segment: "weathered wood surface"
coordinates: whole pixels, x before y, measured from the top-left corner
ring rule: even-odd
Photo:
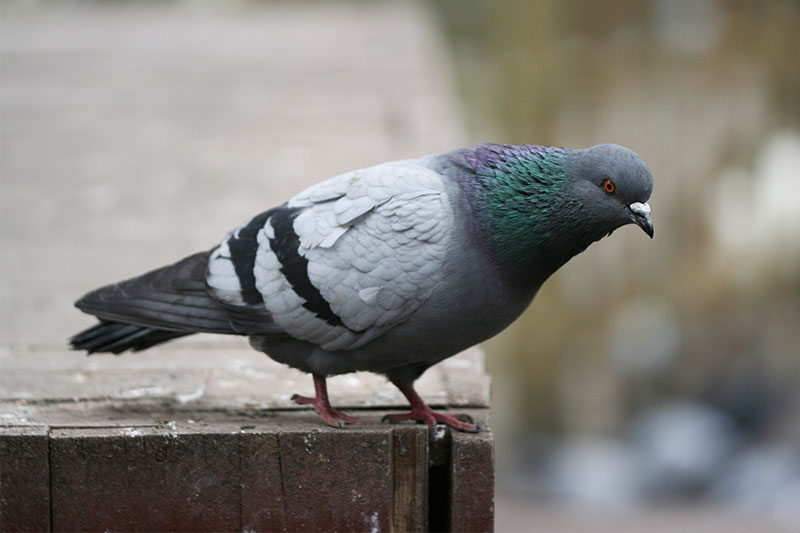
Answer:
[[[244,346],[197,343],[188,347],[164,347],[146,354],[86,357],[72,352],[28,350],[0,379],[2,483],[0,487],[0,530],[52,530],[341,531],[423,531],[431,524],[440,530],[491,529],[493,497],[493,442],[489,431],[475,435],[452,435],[440,430],[432,437],[424,426],[381,424],[387,409],[407,409],[406,402],[383,377],[363,373],[331,379],[330,393],[337,405],[348,408],[371,425],[339,429],[327,428],[312,410],[290,403],[292,393],[313,394],[310,377],[275,363]],[[433,368],[420,379],[420,393],[438,407],[468,412],[487,427],[489,380],[483,372],[483,352],[473,348]]]
[[[50,511],[49,442],[48,429],[43,427],[0,427],[0,531],[46,531],[50,529]]]
[[[272,362],[259,354],[229,347],[235,356],[253,359],[245,366],[239,358],[230,365],[230,351],[218,346],[204,347],[199,343],[192,349],[164,347],[152,353],[122,357],[94,357],[90,368],[82,367],[84,356],[56,351],[42,355],[33,350],[0,378],[4,397],[0,399],[2,476],[0,507],[0,530],[69,530],[338,531],[426,531],[429,521],[444,530],[476,523],[483,531],[491,521],[493,463],[491,434],[445,436],[440,431],[432,441],[426,427],[410,425],[392,426],[379,422],[388,408],[406,408],[405,402],[384,378],[368,374],[334,377],[329,390],[338,403],[371,423],[367,427],[327,428],[312,410],[289,403],[292,392],[312,393],[310,377]],[[474,348],[430,370],[420,381],[420,392],[436,406],[470,413],[486,425],[489,382],[482,370],[482,353]],[[429,455],[443,477],[453,481],[430,483]],[[470,464],[456,465],[454,458],[464,456]]]
[[[3,370],[0,376],[0,424],[29,424],[92,425],[95,418],[104,425],[133,423],[140,419],[147,423],[170,418],[170,413],[189,413],[219,410],[230,411],[241,410],[253,412],[278,409],[308,409],[292,403],[291,396],[295,393],[314,396],[311,376],[271,361],[264,355],[250,349],[245,339],[217,341],[207,335],[188,342],[169,344],[140,353],[118,356],[103,355],[89,356],[63,349],[0,349]],[[418,380],[418,392],[434,406],[489,407],[489,381],[483,372],[483,353],[475,347],[447,360],[429,370]],[[402,394],[383,377],[366,372],[330,378],[329,388],[333,404],[346,408],[384,408],[403,407],[408,404]],[[126,412],[127,419],[120,419],[120,408]]]
[[[428,474],[429,464],[428,433],[412,427],[398,427],[393,432],[394,438],[392,464],[393,470],[394,488],[392,512],[392,530],[397,531],[424,531],[428,529],[428,520],[429,504],[427,496],[429,478]]]
[[[449,509],[450,515],[450,527],[452,531],[492,531],[494,526],[494,446],[492,433],[482,433],[478,435],[467,435],[453,432],[450,462],[452,483]]]
[[[422,531],[435,524],[440,530],[487,531],[493,528],[493,464],[491,434],[467,435],[440,431],[431,435],[426,427],[413,425],[328,428],[320,425],[315,415],[306,411],[278,412],[265,419],[219,416],[219,421],[205,425],[169,422],[156,426],[120,427],[34,427],[6,428],[0,431],[0,449],[3,453],[0,531],[21,530],[244,531]],[[486,409],[465,411],[486,425]],[[433,466],[443,474],[434,485],[428,475]],[[387,412],[375,411],[373,417],[378,418]]]

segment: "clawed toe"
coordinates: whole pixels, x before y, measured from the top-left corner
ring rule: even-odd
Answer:
[[[349,424],[356,424],[365,425],[369,422],[349,415],[330,406],[325,406],[313,401],[309,402],[294,400],[300,404],[309,404],[313,405],[316,411],[325,422],[332,427],[339,428]],[[300,396],[299,400],[308,399]]]
[[[331,409],[333,417],[337,420],[345,424],[365,425],[369,423],[364,420],[348,415],[336,409]]]
[[[453,415],[454,418],[460,421],[465,422],[469,424],[473,424],[474,426],[474,421],[472,417],[469,415],[465,413],[459,413],[461,414],[457,414]]]
[[[413,420],[427,424],[430,428],[434,428],[439,423],[444,424],[450,427],[461,431],[474,433],[479,431],[478,426],[474,424],[472,419],[469,415],[463,414],[452,415],[441,413],[435,411],[423,401],[414,389],[413,386],[397,380],[390,377],[390,381],[401,391],[408,400],[411,406],[411,411],[407,413],[392,415],[388,415],[382,418],[384,422],[396,423],[406,420]]]
[[[452,415],[436,412],[429,408],[422,410],[418,410],[400,414],[386,415],[382,418],[382,423],[397,423],[408,420],[411,420],[427,424],[431,429],[440,423],[461,431],[474,433],[479,431],[478,426],[474,424],[470,416],[464,414]]]
[[[478,432],[479,428],[470,416],[465,414],[448,414],[436,412],[423,401],[412,387],[392,380],[409,401],[411,405],[411,411],[404,413],[387,415],[382,418],[382,423],[397,423],[409,420],[424,423],[432,429],[439,424],[443,424],[460,431],[469,432]],[[325,377],[313,375],[316,395],[312,397],[303,396],[295,394],[291,398],[296,404],[313,406],[324,422],[333,427],[338,428],[348,424],[367,424],[366,421],[348,415],[332,407],[328,398],[326,382]]]
[[[394,424],[408,420],[428,423],[428,425],[435,424],[435,419],[431,418],[430,422],[427,418],[420,418],[416,416],[412,411],[407,413],[396,414],[390,415],[388,414],[382,417],[381,422]]]
[[[328,399],[327,390],[324,378],[314,376],[314,380],[316,392],[316,397],[307,397],[296,394],[291,397],[292,401],[301,405],[312,405],[323,420],[330,426],[335,428],[339,428],[347,424],[369,424],[365,421],[348,415],[332,407]]]
[[[307,397],[298,394],[294,394],[290,399],[295,403],[303,405],[306,404],[315,404],[316,398]]]

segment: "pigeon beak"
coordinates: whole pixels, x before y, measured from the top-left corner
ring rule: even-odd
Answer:
[[[629,205],[629,209],[631,212],[633,222],[643,229],[650,237],[652,240],[654,233],[654,229],[651,217],[651,210],[648,203],[635,202]]]

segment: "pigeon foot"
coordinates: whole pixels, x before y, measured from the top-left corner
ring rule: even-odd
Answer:
[[[328,398],[326,381],[324,377],[313,375],[316,394],[314,398],[294,394],[291,400],[300,405],[312,405],[323,420],[332,427],[339,428],[347,424],[369,424],[365,421],[348,415],[332,407]]]
[[[390,380],[404,395],[408,400],[411,406],[411,412],[394,415],[387,415],[383,417],[382,422],[397,423],[406,420],[413,420],[425,423],[432,429],[439,423],[444,424],[450,427],[464,432],[477,433],[479,429],[470,416],[463,414],[451,415],[437,412],[425,403],[412,386],[406,385],[390,378]]]
[[[444,424],[448,426],[461,431],[474,433],[478,432],[478,428],[469,416],[464,414],[449,415],[435,411],[426,404],[422,410],[413,410],[407,413],[392,415],[387,415],[382,418],[382,422],[397,423],[407,420],[413,420],[427,424],[432,430],[439,423]]]

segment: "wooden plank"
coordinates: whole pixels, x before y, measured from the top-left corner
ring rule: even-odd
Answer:
[[[17,531],[45,531],[50,529],[50,508],[48,455],[49,451],[47,427],[9,427],[0,429],[0,531],[8,532]]]
[[[286,509],[285,526],[288,531],[385,531],[390,529],[392,506],[392,429],[353,428],[328,431],[284,431],[279,434],[279,454],[283,493]]]
[[[241,513],[242,531],[286,531],[286,515],[287,511],[282,482],[279,440],[278,433],[273,431],[246,430],[240,434]]]
[[[494,531],[494,454],[493,433],[485,428],[481,433],[473,434],[452,432],[452,439],[450,463],[451,473],[451,486],[450,527],[452,531]],[[465,411],[484,427],[488,429],[488,410],[471,410]]]
[[[467,434],[438,430],[430,436],[427,427],[417,425],[353,427],[343,429],[321,428],[315,413],[308,411],[283,411],[258,419],[216,413],[205,423],[170,422],[168,426],[115,428],[54,428],[48,460],[47,431],[43,428],[19,428],[3,430],[3,457],[14,457],[13,463],[4,460],[4,487],[9,485],[8,464],[18,464],[26,472],[39,472],[39,477],[15,477],[30,482],[39,494],[14,507],[20,517],[43,516],[42,522],[26,529],[49,529],[48,461],[51,465],[53,530],[148,530],[349,531],[490,530],[493,522],[493,454],[491,433]],[[10,446],[9,432],[22,433],[36,431],[38,454],[21,461],[20,445]],[[11,522],[4,511],[3,530],[26,530],[17,517]],[[476,409],[466,411],[484,425],[488,417],[486,410]],[[376,423],[384,412],[367,410],[364,417]]]
[[[393,429],[392,469],[393,473],[393,495],[391,527],[392,531],[400,532],[407,531],[426,531],[428,526],[428,429],[423,426],[403,426]]]
[[[158,428],[132,429],[73,429],[53,430],[51,437],[51,487],[54,531],[101,530],[151,531],[158,530],[183,531],[240,531],[239,506],[240,501],[238,435],[207,433],[174,433]]]

